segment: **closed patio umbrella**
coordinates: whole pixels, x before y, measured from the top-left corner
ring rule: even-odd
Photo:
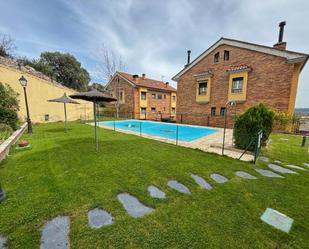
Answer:
[[[105,92],[101,92],[95,89],[87,92],[83,92],[71,95],[70,96],[71,98],[76,99],[80,99],[93,102],[94,120],[95,140],[96,146],[96,150],[98,150],[98,143],[97,130],[96,111],[96,106],[98,102],[110,102],[118,100],[114,98],[109,94]]]
[[[65,92],[64,95],[62,97],[54,99],[48,100],[50,102],[54,102],[63,103],[64,105],[65,122],[65,131],[67,131],[67,117],[66,104],[79,104],[78,102],[74,100],[69,98],[69,96],[68,98]]]

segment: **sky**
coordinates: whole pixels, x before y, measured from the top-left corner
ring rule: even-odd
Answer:
[[[37,58],[42,51],[58,51],[72,53],[90,73],[92,81],[104,83],[104,77],[99,69],[102,64],[102,46],[120,56],[125,63],[127,72],[134,74],[146,73],[147,77],[167,81],[172,85],[177,86],[171,79],[175,74],[181,70],[186,62],[186,53],[188,49],[192,50],[191,59],[195,58],[221,37],[231,38],[271,46],[278,41],[278,23],[284,20],[288,23],[285,28],[284,39],[287,43],[287,49],[309,54],[309,1],[305,0],[206,0],[158,0],[154,1],[140,0],[73,0],[9,0],[0,0],[0,33],[11,35],[15,40],[17,47],[16,55]],[[299,83],[296,107],[309,107],[309,62],[302,72]]]

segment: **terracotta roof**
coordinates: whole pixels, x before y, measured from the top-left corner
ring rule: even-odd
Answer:
[[[133,74],[129,74],[124,72],[116,72],[136,86],[148,88],[160,90],[172,92],[176,92],[177,90],[173,87],[161,81],[150,79],[145,77],[144,80],[139,74],[138,78],[133,79]]]
[[[250,71],[251,69],[251,67],[247,65],[244,64],[242,65],[231,66],[228,70],[227,68],[227,72],[231,72],[246,71]]]

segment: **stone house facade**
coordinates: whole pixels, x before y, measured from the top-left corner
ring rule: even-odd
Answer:
[[[286,43],[281,41],[276,44],[272,47],[264,46],[231,39],[221,38],[193,61],[188,63],[173,79],[177,82],[177,122],[222,127],[224,123],[224,115],[227,114],[227,126],[231,127],[233,123],[233,115],[244,111],[248,108],[259,103],[263,103],[275,110],[279,110],[289,114],[294,113],[296,95],[299,75],[305,64],[308,59],[308,55],[301,53],[286,50]]]
[[[122,72],[116,72],[112,78],[105,87],[107,91],[111,93],[114,97],[118,99],[117,103],[114,103],[116,111],[123,116],[131,117],[135,119],[162,120],[162,118],[166,118],[171,119],[175,118],[176,112],[176,89],[170,86],[168,82],[164,83],[164,82],[147,78],[145,74],[141,76],[136,74],[134,75]]]

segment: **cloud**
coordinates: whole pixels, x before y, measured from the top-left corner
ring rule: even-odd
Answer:
[[[127,70],[132,73],[145,73],[154,78],[160,79],[163,74],[165,81],[170,81],[171,77],[181,70],[186,61],[186,50],[191,49],[193,58],[199,55],[222,36],[272,46],[277,40],[278,30],[277,26],[280,21],[286,20],[287,24],[284,38],[287,42],[289,49],[308,53],[309,35],[305,28],[309,26],[307,14],[309,7],[309,2],[305,0],[271,0],[265,1],[237,0],[163,0],[151,1],[135,0],[113,1],[102,0],[92,1],[75,0],[74,2],[67,0],[43,1],[28,0],[26,4],[23,0],[0,1],[0,8],[7,10],[0,17],[0,32],[10,33],[16,39],[20,54],[35,57],[43,50],[58,50],[72,53],[78,58],[91,74],[93,80],[98,81],[103,80],[96,69],[101,60],[100,48],[103,43],[116,53],[120,55],[126,63]],[[309,64],[304,69],[300,78],[297,101],[297,107],[309,107],[307,97],[309,93]]]

